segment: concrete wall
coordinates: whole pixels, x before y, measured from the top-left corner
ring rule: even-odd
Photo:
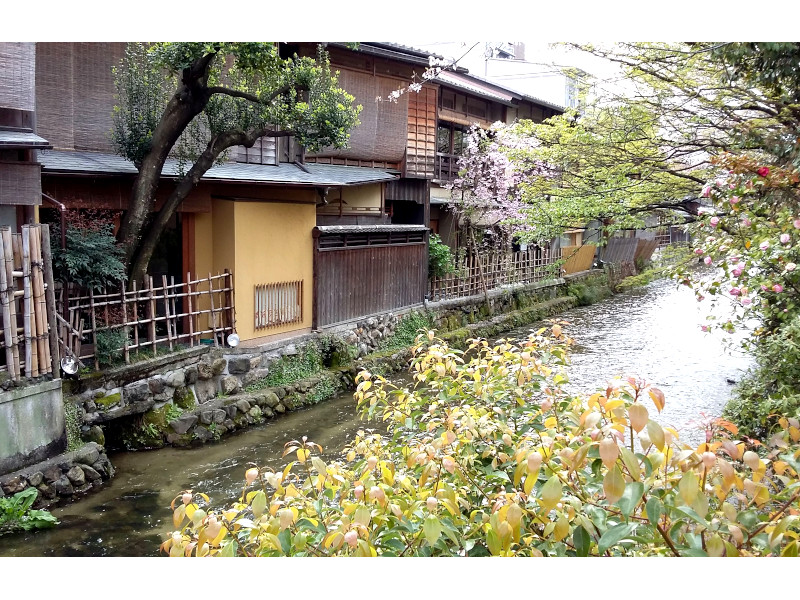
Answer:
[[[0,393],[0,474],[8,473],[43,460],[64,451],[66,447],[65,421],[60,379],[55,379]]]

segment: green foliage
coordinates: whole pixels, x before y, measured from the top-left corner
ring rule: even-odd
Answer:
[[[800,493],[800,421],[787,418],[760,454],[735,437],[736,425],[719,419],[709,423],[707,440],[696,447],[680,442],[676,431],[651,419],[667,402],[661,390],[634,378],[616,380],[590,397],[573,397],[562,389],[569,342],[555,323],[547,336],[544,329],[520,342],[472,340],[466,353],[454,350],[430,335],[420,340],[412,363],[413,385],[401,389],[367,372],[360,373],[355,397],[363,418],[379,418],[390,423],[387,435],[359,431],[348,446],[346,459],[323,462],[321,447],[304,437],[287,443],[283,455],[293,457],[284,469],[248,468],[240,499],[217,509],[202,494],[183,492],[172,502],[174,530],[160,548],[172,556],[796,556],[798,552]]]
[[[271,364],[267,377],[254,381],[244,388],[244,392],[251,393],[265,388],[286,385],[293,382],[310,377],[324,369],[322,342],[314,340],[307,343],[299,350],[298,354],[283,356]]]
[[[57,520],[49,511],[32,509],[31,507],[37,498],[38,490],[32,486],[9,497],[0,497],[0,535],[14,531],[47,528],[58,524]]]
[[[128,327],[117,327],[119,328],[97,330],[96,335],[95,354],[101,366],[112,366],[121,362],[124,356],[124,345],[129,338]]]
[[[685,245],[676,245],[665,247],[655,253],[651,262],[642,269],[637,266],[639,273],[625,278],[616,285],[618,291],[624,291],[645,285],[658,279],[671,277],[677,268],[685,268],[692,263],[696,262],[696,257],[689,247]]]
[[[167,403],[164,408],[164,414],[165,422],[169,423],[173,421],[182,416],[184,412],[182,408],[173,403]]]
[[[67,438],[67,451],[74,451],[83,446],[83,441],[81,437],[81,419],[79,415],[79,409],[76,404],[64,398],[65,425]]]
[[[333,397],[336,393],[338,388],[334,381],[330,378],[324,378],[313,386],[305,395],[306,400],[306,404],[315,404]]]
[[[800,316],[796,316],[792,321],[780,329],[774,334],[763,338],[753,347],[756,364],[737,385],[734,391],[734,397],[725,408],[723,416],[739,425],[742,434],[759,439],[767,439],[779,425],[780,417],[800,417]]]
[[[454,272],[454,258],[450,249],[447,245],[442,242],[439,234],[431,234],[429,240],[429,260],[428,271],[429,277],[442,277],[447,274]]]
[[[378,347],[379,350],[398,350],[411,347],[414,343],[421,330],[428,331],[432,326],[432,321],[430,316],[426,313],[416,311],[412,311],[402,317],[391,335],[381,340]]]
[[[97,291],[105,287],[118,288],[125,278],[125,269],[121,259],[123,251],[117,246],[113,233],[113,226],[109,223],[102,223],[92,227],[75,227],[68,224],[66,234],[66,249],[61,248],[59,227],[52,227],[53,268],[55,277],[58,281],[73,283],[85,288],[91,288]]]

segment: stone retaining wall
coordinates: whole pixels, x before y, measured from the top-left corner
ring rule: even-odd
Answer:
[[[18,471],[0,477],[0,496],[6,495],[10,496],[32,486],[39,490],[38,500],[34,503],[34,508],[42,508],[73,499],[99,487],[114,475],[114,469],[105,453],[105,449],[98,444],[90,442],[78,450],[65,453]]]

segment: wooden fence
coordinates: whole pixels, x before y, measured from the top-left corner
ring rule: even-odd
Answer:
[[[533,283],[556,275],[556,265],[561,256],[546,249],[532,248],[524,252],[506,253],[497,252],[466,257],[462,263],[457,265],[454,272],[441,277],[432,278],[429,282],[428,292],[430,301],[435,301],[472,296],[504,285]]]
[[[228,270],[221,274],[194,280],[189,272],[185,282],[177,282],[162,275],[160,283],[149,277],[142,288],[134,284],[128,291],[122,285],[118,291],[77,291],[69,287],[62,287],[59,296],[59,338],[67,353],[79,359],[81,363],[93,359],[96,370],[100,368],[100,354],[121,353],[126,363],[131,363],[131,354],[138,355],[144,350],[155,356],[160,348],[172,350],[182,346],[193,346],[203,343],[218,345],[224,344],[225,335],[235,330],[232,275]]]
[[[571,274],[591,269],[594,261],[596,246],[592,244],[585,244],[580,246],[568,246],[562,247],[561,254],[564,261],[563,267],[563,272],[567,274]]]
[[[55,335],[55,311],[54,290],[48,226],[44,225],[22,226],[21,233],[13,233],[9,227],[0,227],[0,303],[2,307],[2,328],[3,344],[5,351],[0,359],[0,370],[6,371],[13,380],[19,380],[22,376],[33,377],[58,373],[59,352]]]

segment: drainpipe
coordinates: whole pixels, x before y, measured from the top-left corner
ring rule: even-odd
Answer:
[[[59,212],[60,216],[60,223],[61,245],[63,251],[66,247],[66,219],[65,212],[66,208],[63,204],[46,194],[42,192],[41,196],[52,204],[55,205]]]

